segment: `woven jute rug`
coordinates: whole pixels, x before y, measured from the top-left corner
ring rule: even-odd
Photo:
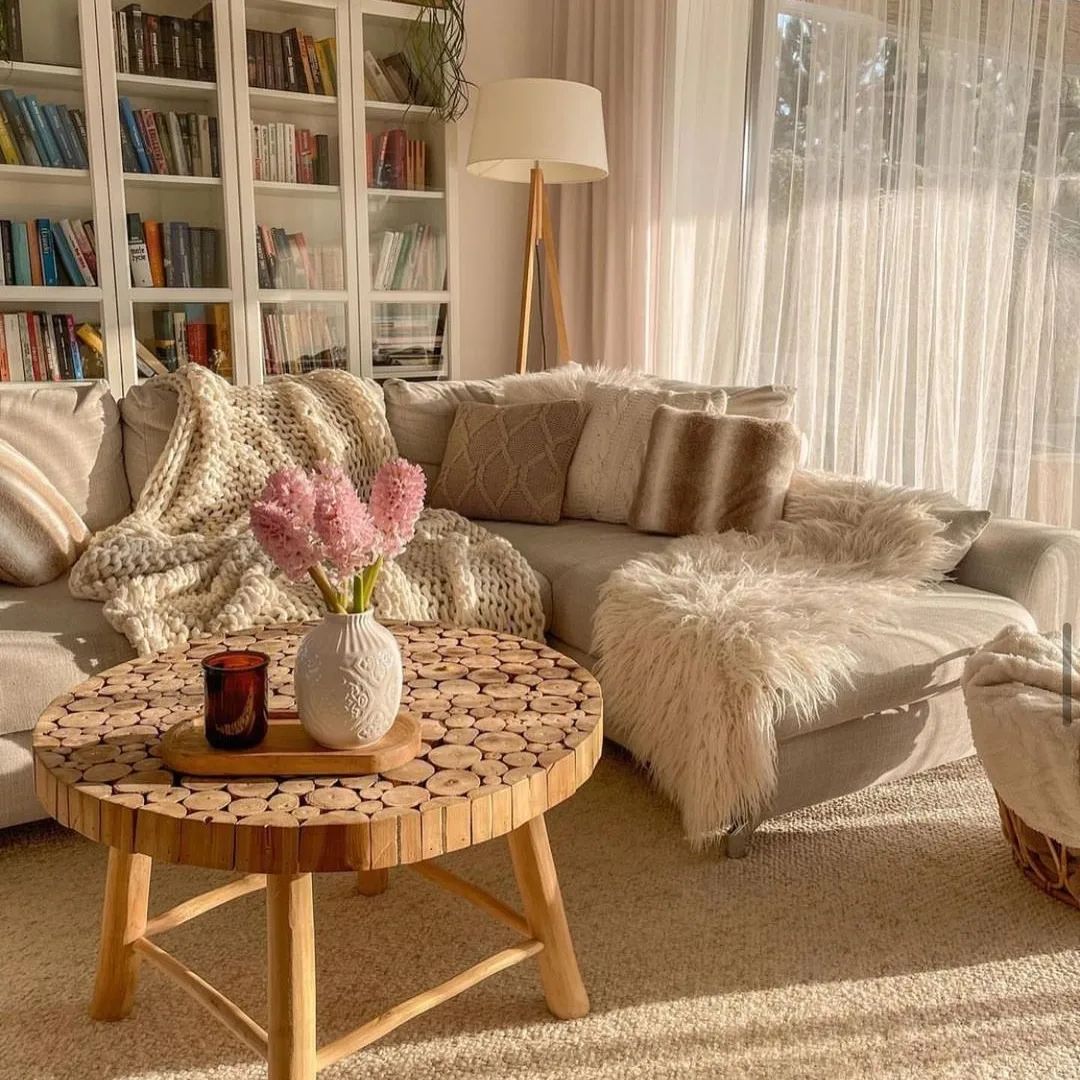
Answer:
[[[548,1017],[531,964],[514,967],[400,1029],[386,1040],[320,1074],[327,1078],[442,1078],[560,1080],[573,1078],[854,1077],[1080,1078],[1080,914],[1036,891],[1016,870],[999,829],[992,791],[975,761],[953,766],[777,820],[764,827],[749,858],[738,863],[692,853],[683,841],[674,811],[649,788],[635,766],[612,751],[580,793],[548,816],[552,842],[593,1011],[585,1020],[559,1024]],[[51,825],[0,831],[0,1077],[12,1080],[97,1077],[154,1080],[256,1080],[265,1068],[156,971],[145,969],[135,1012],[122,1024],[96,1025],[87,1018],[105,850]],[[395,872],[388,892],[371,900],[355,896],[348,876],[325,876],[316,882],[320,1042],[507,943],[497,924],[407,872]],[[263,900],[254,893],[170,934],[167,946],[257,1017],[265,1016]],[[514,893],[504,844],[495,842],[447,859],[446,864],[509,899]],[[151,908],[159,910],[223,879],[220,875],[163,866],[156,874]]]

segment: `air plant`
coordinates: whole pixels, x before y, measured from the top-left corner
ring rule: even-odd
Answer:
[[[430,105],[438,118],[446,122],[455,121],[463,115],[468,105],[471,83],[464,74],[463,66],[466,47],[464,0],[429,0],[422,4],[416,18],[410,26],[405,45],[405,51],[417,81],[414,99],[417,104]]]

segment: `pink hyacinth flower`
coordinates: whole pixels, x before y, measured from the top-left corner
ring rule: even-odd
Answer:
[[[322,543],[326,557],[342,577],[349,575],[372,562],[376,531],[368,507],[359,497],[349,477],[339,465],[323,462],[317,466],[314,477],[315,501],[313,528]]]
[[[271,501],[260,501],[253,504],[250,513],[251,528],[257,540],[263,549],[288,577],[294,580],[300,580],[319,559],[319,555],[307,526],[301,522],[291,513],[290,509]]]
[[[373,483],[370,500],[371,517],[378,532],[376,552],[385,558],[393,558],[401,553],[414,535],[416,523],[423,507],[426,484],[423,469],[401,457],[387,462],[380,468]]]
[[[298,524],[311,525],[316,496],[315,487],[311,477],[302,469],[297,467],[280,468],[270,475],[257,502],[275,504],[292,517]]]

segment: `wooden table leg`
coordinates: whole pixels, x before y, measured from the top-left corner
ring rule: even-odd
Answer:
[[[557,1018],[568,1019],[585,1016],[589,1010],[589,1001],[579,970],[567,921],[543,815],[534,818],[508,834],[509,850],[526,918],[533,936],[544,943],[544,948],[538,957],[541,978],[548,1007]]]
[[[269,874],[267,878],[268,983],[269,1016],[268,1049],[269,1080],[314,1080],[316,1073],[316,1018],[315,951],[311,874]]]
[[[143,935],[146,926],[152,861],[148,856],[123,852],[111,847],[109,853],[102,918],[98,965],[90,1012],[92,1019],[113,1021],[122,1019],[130,1013],[134,1001],[140,957],[131,944]]]
[[[357,890],[361,895],[371,897],[385,892],[389,884],[389,870],[385,868],[357,872]]]

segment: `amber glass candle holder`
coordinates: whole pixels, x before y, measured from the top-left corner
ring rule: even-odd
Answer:
[[[203,659],[205,714],[205,736],[211,746],[221,749],[241,749],[255,746],[265,738],[268,728],[267,701],[267,673],[269,658],[266,654],[253,651],[223,651]]]

